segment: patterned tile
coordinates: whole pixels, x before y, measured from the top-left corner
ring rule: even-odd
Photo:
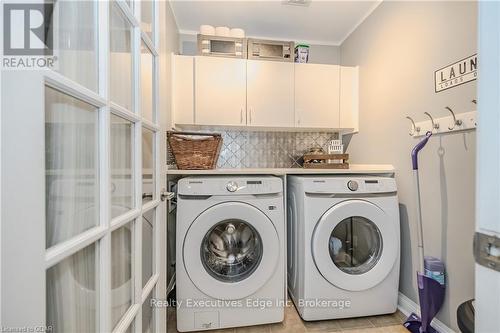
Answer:
[[[316,147],[321,147],[326,151],[329,141],[338,138],[338,133],[326,132],[276,132],[254,131],[212,131],[221,133],[223,140],[223,144],[217,166],[219,168],[277,168],[300,167],[300,161],[302,156],[309,148]],[[170,153],[167,156],[167,163],[171,166],[175,165],[174,160]]]

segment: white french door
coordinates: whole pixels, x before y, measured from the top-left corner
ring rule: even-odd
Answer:
[[[159,41],[158,2],[134,0],[93,1],[59,0],[55,2],[49,34],[53,35],[57,66],[55,70],[2,71],[2,108],[1,131],[2,164],[1,221],[1,327],[47,327],[53,332],[163,332],[166,326],[164,309],[149,306],[151,299],[165,299],[165,254],[160,250],[165,239],[165,208],[160,196],[161,154],[166,154],[159,123]]]
[[[496,2],[481,1],[478,3],[479,9],[479,43],[478,112],[477,167],[476,232],[475,245],[476,249],[475,290],[476,298],[475,307],[475,332],[500,332],[500,192],[500,101],[498,97],[500,92],[500,3]]]

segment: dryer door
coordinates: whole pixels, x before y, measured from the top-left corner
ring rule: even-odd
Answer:
[[[321,217],[315,228],[312,241],[313,258],[318,269],[325,279],[337,287],[351,291],[357,291],[369,289],[382,282],[392,269],[399,253],[399,237],[393,224],[400,222],[391,220],[378,206],[363,200],[347,200],[332,207]]]
[[[234,300],[250,296],[263,286],[270,278],[274,274],[280,254],[280,240],[272,221],[260,210],[248,204],[237,202],[226,202],[214,206],[201,213],[192,224],[186,234],[183,247],[183,256],[185,268],[190,278],[200,291],[216,299]]]

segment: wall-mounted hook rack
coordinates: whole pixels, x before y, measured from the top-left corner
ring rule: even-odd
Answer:
[[[411,117],[407,116],[406,118],[410,120],[412,124],[412,129],[409,133],[410,136],[414,136],[414,135],[419,133],[420,131],[420,127],[417,127],[415,122]]]
[[[448,130],[452,130],[457,126],[461,126],[463,122],[461,119],[456,119],[455,113],[453,111],[450,107],[446,106],[445,109],[446,109],[452,114],[453,120],[453,125],[452,127],[448,127]]]
[[[431,123],[432,127],[431,125],[432,130],[431,131],[435,129],[436,130],[438,130],[440,128],[440,124],[439,122],[435,122],[433,117],[428,112],[424,112],[424,114],[428,116],[430,119]]]
[[[424,121],[415,122],[414,129],[419,128],[421,131],[414,131],[412,137],[421,137],[428,131],[432,131],[433,134],[442,134],[461,131],[472,130],[477,127],[476,117],[477,115],[477,110],[461,113],[455,113],[449,106],[444,108],[450,112],[450,115],[438,118],[434,118],[427,112],[424,113],[430,118]],[[443,123],[443,127],[439,125]],[[454,123],[454,126],[449,126]]]

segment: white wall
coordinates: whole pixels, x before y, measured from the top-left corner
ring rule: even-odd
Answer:
[[[352,136],[348,149],[352,163],[392,163],[397,169],[396,177],[399,189],[402,237],[402,253],[400,291],[414,301],[418,301],[415,273],[417,265],[414,189],[411,171],[410,151],[417,141],[408,135],[409,121],[404,118],[408,115],[417,120],[427,119],[422,113],[427,111],[436,117],[450,114],[443,108],[448,105],[457,112],[470,111],[476,107],[469,101],[476,98],[476,82],[470,83],[439,93],[434,92],[434,71],[477,52],[477,33],[476,24],[477,8],[474,2],[383,2],[351,36],[341,45],[341,61],[343,65],[360,65],[360,133]],[[472,251],[472,243],[474,228],[475,166],[475,132],[433,137],[420,155],[421,188],[426,254],[440,257],[445,261],[448,273],[447,290],[445,304],[438,317],[441,321],[458,331],[456,323],[456,308],[461,302],[474,297],[474,263]]]
[[[340,53],[341,48],[339,46],[323,45],[310,45],[309,52],[309,63],[324,64],[340,64],[341,56],[341,51]]]

